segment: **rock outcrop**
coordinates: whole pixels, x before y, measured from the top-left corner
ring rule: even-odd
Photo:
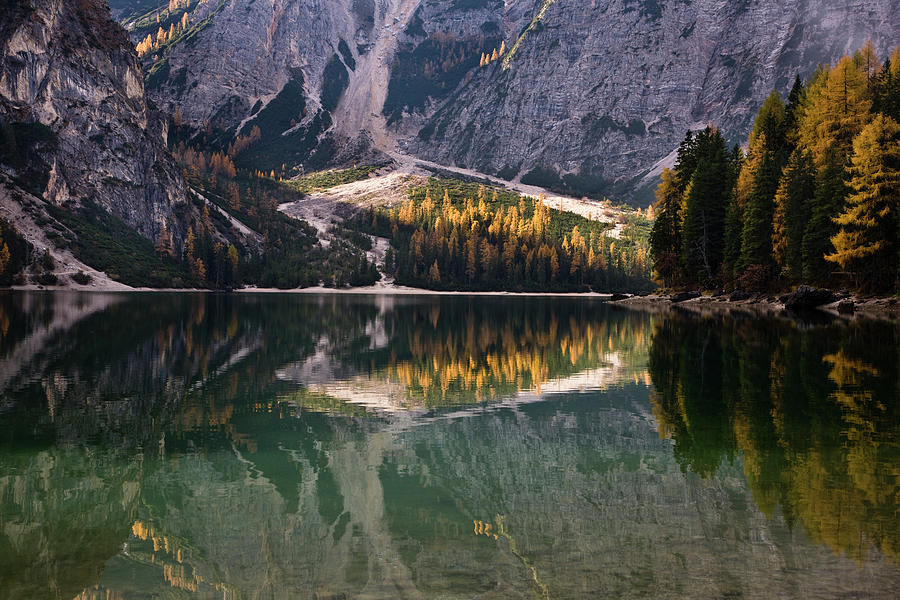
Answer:
[[[813,309],[834,302],[838,299],[833,292],[826,289],[819,289],[805,285],[801,285],[794,291],[780,297],[779,301],[789,310],[799,311]]]
[[[104,0],[5,0],[0,3],[0,125],[6,146],[0,156],[0,176],[7,191],[17,186],[57,206],[77,206],[90,201],[114,215],[148,239],[156,239],[164,226],[178,245],[186,231],[177,215],[187,209],[188,199],[184,179],[166,147],[167,121],[145,98],[143,74],[134,49],[123,29],[112,20]],[[20,191],[4,197],[7,202],[23,197]]]
[[[530,31],[521,35],[516,53],[475,72],[471,81],[435,113],[410,147],[415,152],[433,160],[458,163],[490,173],[531,174],[534,182],[565,184],[577,191],[600,193],[630,191],[648,183],[655,186],[659,167],[672,161],[672,152],[688,130],[718,123],[729,140],[743,143],[757,109],[773,87],[786,94],[796,75],[808,76],[819,63],[832,61],[858,48],[870,37],[883,55],[900,37],[900,16],[897,3],[883,0],[856,0],[838,3],[821,0],[733,1],[546,0],[507,3],[503,31],[509,47],[527,24],[520,15],[521,5],[547,5],[546,12]]]

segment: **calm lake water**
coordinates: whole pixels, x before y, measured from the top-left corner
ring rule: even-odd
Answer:
[[[611,307],[592,299],[251,295],[2,293],[0,297],[0,598],[273,598],[897,598],[900,580],[900,328],[884,322],[809,322],[650,314]]]

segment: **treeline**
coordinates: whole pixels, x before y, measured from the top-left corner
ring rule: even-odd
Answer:
[[[278,205],[299,199],[303,195],[288,183],[256,174],[239,173],[233,164],[230,152],[203,152],[181,142],[173,148],[173,153],[183,166],[189,183],[220,209],[257,232],[261,239],[258,247],[245,248],[236,243],[234,250],[228,245],[214,239],[207,224],[210,213],[208,205],[199,206],[201,218],[192,225],[193,243],[186,243],[182,258],[192,274],[206,281],[212,287],[231,287],[247,284],[285,289],[322,285],[334,287],[371,285],[381,277],[377,269],[365,253],[371,249],[371,240],[366,236],[357,236],[337,225],[329,234],[330,239],[327,248],[318,242],[316,230],[306,223],[290,217],[278,211]],[[219,211],[212,211],[212,218],[222,219],[221,226],[228,230],[232,226]],[[163,252],[164,244],[156,246]]]
[[[898,206],[900,195],[900,47],[883,64],[869,42],[861,50],[830,67],[820,67],[804,85],[798,77],[786,101],[774,90],[758,112],[745,153],[738,148],[728,149],[720,132],[712,127],[694,135],[689,132],[679,148],[674,170],[664,170],[656,194],[656,219],[651,234],[652,264],[656,276],[667,286],[697,285],[768,289],[800,282],[822,285],[848,285],[867,290],[889,290],[896,285],[900,263]]]
[[[526,199],[513,193],[467,184],[451,184],[431,179],[424,188],[412,192],[410,200],[398,207],[368,213],[357,221],[366,230],[392,240],[385,267],[400,284],[439,289],[486,290],[614,290],[648,285],[647,246],[634,239],[615,239],[607,236],[607,225],[572,214],[551,209],[540,199]]]

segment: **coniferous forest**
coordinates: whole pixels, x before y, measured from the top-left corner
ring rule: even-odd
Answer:
[[[804,83],[798,76],[786,100],[774,90],[758,111],[745,151],[737,146],[729,149],[720,131],[712,126],[696,133],[688,132],[679,148],[674,169],[664,169],[656,194],[656,219],[651,232],[652,267],[659,281],[666,287],[698,286],[758,290],[776,289],[799,283],[840,286],[868,291],[891,291],[897,287],[900,252],[900,58],[900,47],[882,62],[869,42],[852,56],[845,56],[834,65],[821,67]]]
[[[410,199],[400,206],[363,212],[351,226],[391,240],[384,269],[400,284],[435,289],[535,291],[602,291],[647,289],[651,286],[648,259],[649,220],[638,210],[628,215],[623,231],[617,236],[610,235],[609,224],[552,208],[539,198],[528,198],[509,191],[456,181],[431,178],[424,185],[411,190]]]

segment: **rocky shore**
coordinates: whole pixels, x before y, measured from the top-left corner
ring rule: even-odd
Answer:
[[[803,315],[819,314],[851,318],[858,316],[893,319],[900,316],[900,299],[893,297],[862,296],[806,286],[801,286],[790,293],[778,295],[747,292],[740,290],[727,294],[723,292],[703,293],[696,291],[685,291],[668,294],[628,295],[615,295],[610,301],[615,304],[648,310],[666,310],[675,309],[701,313],[721,312],[725,311],[742,313],[755,316],[784,314]]]

